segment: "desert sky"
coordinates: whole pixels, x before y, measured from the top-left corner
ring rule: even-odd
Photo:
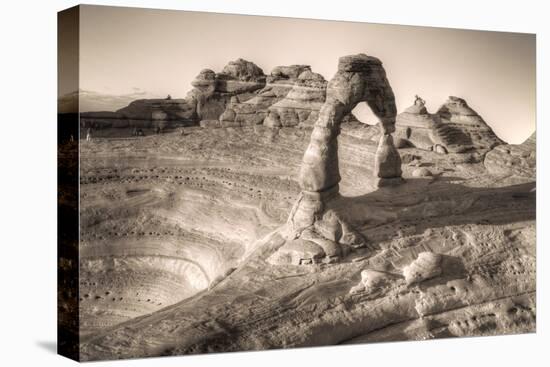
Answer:
[[[373,24],[365,23],[219,14],[209,13],[94,6],[81,6],[80,21],[80,89],[111,95],[140,94],[151,97],[164,97],[169,93],[173,98],[184,97],[192,87],[191,82],[202,69],[208,68],[218,72],[230,61],[240,58],[255,62],[267,75],[277,65],[306,64],[329,80],[336,73],[339,56],[364,53],[381,59],[394,92],[399,113],[414,102],[415,93],[426,99],[428,111],[435,112],[450,95],[462,97],[477,111],[502,139],[511,143],[520,143],[535,131],[536,96],[536,35],[526,34]],[[365,123],[376,123],[375,119],[366,106],[360,105],[355,111],[358,118]],[[71,92],[60,86],[59,94]]]

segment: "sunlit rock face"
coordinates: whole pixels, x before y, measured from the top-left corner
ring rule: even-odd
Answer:
[[[401,178],[402,174],[401,163],[402,163],[400,155],[394,145],[392,135],[386,134],[381,136],[375,157],[374,170],[375,168],[374,175],[378,178],[379,186],[398,184],[402,182]]]

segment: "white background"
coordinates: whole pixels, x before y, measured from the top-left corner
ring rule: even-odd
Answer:
[[[56,12],[78,3],[73,1],[48,0],[38,1],[4,1],[0,4],[0,72],[0,250],[0,366],[62,366],[76,363],[55,354],[56,322]],[[528,335],[376,344],[353,346],[163,358],[115,362],[100,362],[93,365],[140,366],[209,366],[328,365],[392,366],[400,364],[430,366],[531,366],[548,365],[550,338],[548,284],[549,251],[545,247],[548,243],[549,215],[542,210],[548,203],[548,174],[546,157],[549,153],[547,140],[548,107],[542,104],[549,101],[549,12],[544,1],[472,1],[468,0],[356,1],[335,0],[329,3],[302,0],[244,1],[201,0],[191,1],[91,1],[95,4],[134,6],[312,18],[537,33],[537,138],[538,142],[537,269],[537,333]]]

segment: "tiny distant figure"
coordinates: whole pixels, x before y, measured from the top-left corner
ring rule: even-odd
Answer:
[[[181,136],[185,136],[185,132],[184,128],[181,128],[180,133]]]
[[[166,98],[166,100],[171,100],[172,98],[170,94],[168,94]]]
[[[161,130],[159,126],[157,126],[155,130],[155,132],[157,135],[160,134]]]
[[[144,133],[142,129],[137,129],[136,132],[136,136],[144,136]]]
[[[88,127],[86,134],[86,141],[91,141],[92,137],[91,132],[92,132],[90,127],[89,129]]]
[[[420,106],[424,106],[425,104],[425,100],[424,100],[420,97],[417,95],[415,95],[415,99],[414,104]]]
[[[71,143],[74,142],[74,137],[72,133],[70,136],[69,142],[70,140]]]

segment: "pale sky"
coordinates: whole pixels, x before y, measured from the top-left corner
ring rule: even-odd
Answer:
[[[435,112],[450,94],[464,98],[477,111],[502,139],[511,143],[520,143],[535,131],[535,55],[535,34],[524,34],[343,22],[271,17],[228,15],[209,13],[94,6],[81,6],[80,21],[80,88],[107,94],[126,94],[144,91],[153,96],[163,97],[170,93],[174,98],[184,97],[192,87],[190,83],[203,68],[210,68],[217,72],[230,61],[240,57],[255,62],[267,75],[277,65],[307,64],[328,80],[335,74],[339,57],[350,54],[365,53],[381,59],[394,92],[399,113],[413,103],[414,95],[418,94],[426,100],[429,112]],[[365,107],[357,115],[364,122],[375,123]]]

